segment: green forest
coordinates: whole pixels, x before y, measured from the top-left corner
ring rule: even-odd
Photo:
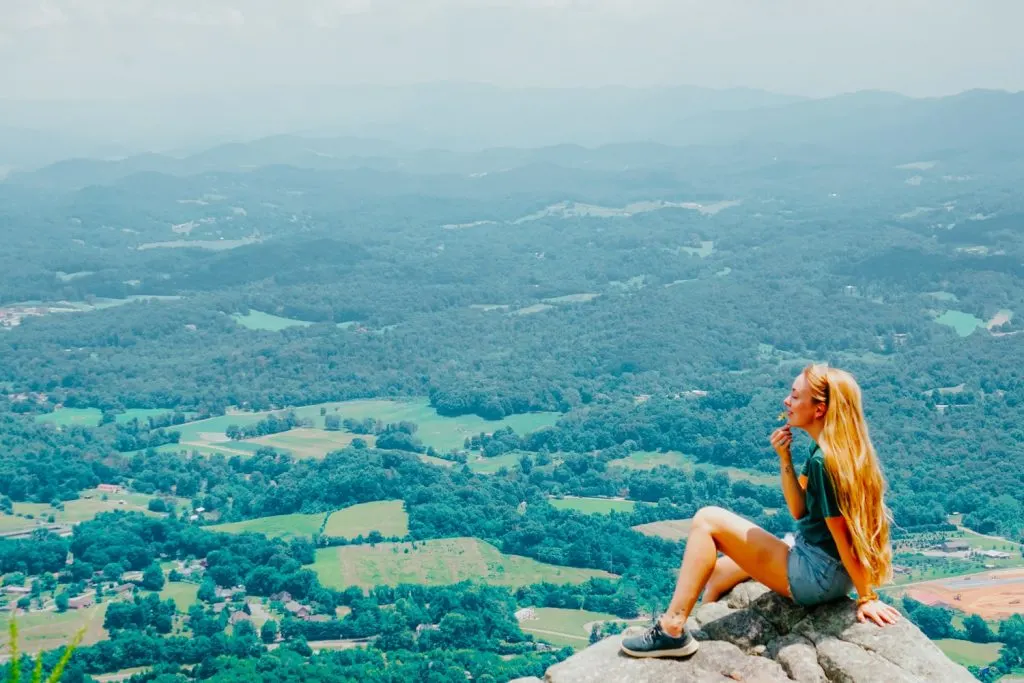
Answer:
[[[968,147],[741,145],[702,149],[634,144],[577,150],[570,163],[550,149],[453,157],[436,167],[395,155],[388,164],[287,165],[275,156],[277,147],[251,143],[252,171],[207,157],[195,172],[107,172],[86,160],[13,175],[0,185],[0,220],[6,239],[0,258],[0,561],[6,605],[52,670],[85,612],[96,617],[63,674],[68,683],[130,669],[132,683],[263,681],[504,681],[542,673],[574,649],[526,630],[516,613],[525,607],[579,610],[609,615],[596,632],[612,633],[665,607],[686,541],[634,528],[690,518],[703,505],[727,506],[779,535],[792,529],[768,437],[791,380],[808,363],[821,360],[852,371],[861,383],[872,436],[884,467],[896,540],[972,531],[1012,550],[993,567],[1024,566],[1024,423],[1024,202],[1018,192],[1024,173],[1019,157]],[[956,616],[906,598],[895,601],[931,638],[1002,644],[998,661],[974,671],[985,681],[1024,664],[1019,619],[954,621]],[[440,539],[475,539],[502,561],[488,580],[445,583],[425,572],[418,583],[389,564],[385,554],[431,553]],[[348,533],[341,510],[385,500],[403,516]],[[950,575],[971,572],[907,551],[896,562]],[[280,517],[272,533],[229,533],[212,527]],[[365,589],[354,580],[372,549],[376,586]],[[47,616],[67,625],[41,635]],[[581,626],[568,642],[589,642]]]

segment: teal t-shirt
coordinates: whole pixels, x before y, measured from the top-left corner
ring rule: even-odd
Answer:
[[[835,541],[825,521],[828,517],[838,517],[842,515],[833,485],[824,464],[824,457],[817,444],[814,444],[801,474],[807,478],[805,497],[807,513],[797,521],[798,529],[806,542],[823,550],[836,559],[840,557]]]

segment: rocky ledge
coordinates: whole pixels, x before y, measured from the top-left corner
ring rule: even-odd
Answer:
[[[807,610],[753,582],[742,583],[720,601],[700,606],[687,622],[702,645],[698,653],[688,659],[634,659],[619,653],[620,637],[609,637],[546,671],[547,683],[664,683],[682,681],[697,683],[731,683],[737,681],[764,683],[797,681],[803,683],[975,683],[968,670],[952,662],[912,624],[905,620],[884,628],[857,622],[853,602],[845,600]]]

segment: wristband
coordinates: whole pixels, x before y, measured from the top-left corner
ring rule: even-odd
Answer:
[[[866,595],[858,597],[856,603],[858,607],[859,607],[869,602],[874,601],[879,599],[877,594],[873,591],[871,591]]]

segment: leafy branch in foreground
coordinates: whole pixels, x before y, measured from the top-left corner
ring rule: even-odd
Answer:
[[[21,666],[19,654],[17,637],[18,633],[16,620],[12,619],[9,625],[11,663],[7,679],[8,683],[22,683]],[[85,629],[83,628],[77,632],[48,677],[45,679],[45,683],[58,683],[74,651],[84,637]],[[43,683],[43,666],[42,653],[40,652],[36,657],[30,683]]]

